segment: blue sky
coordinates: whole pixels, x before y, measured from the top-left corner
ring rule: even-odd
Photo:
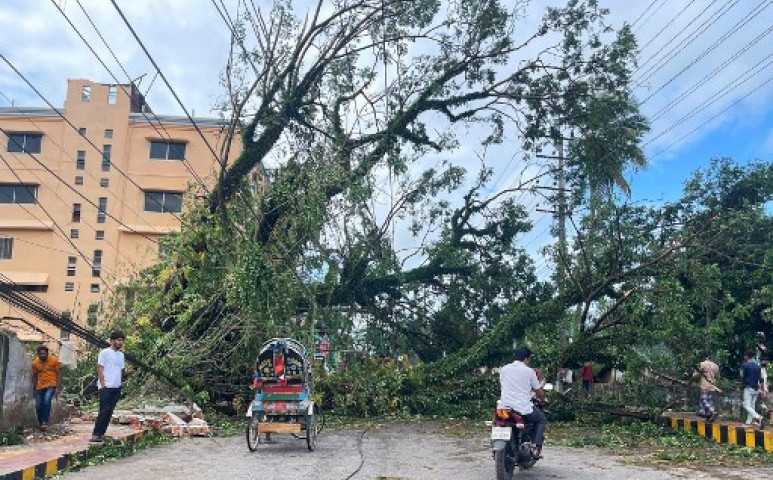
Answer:
[[[607,22],[615,28],[640,18],[634,29],[642,49],[639,62],[645,67],[658,66],[651,76],[637,75],[636,95],[643,100],[652,95],[642,107],[643,114],[653,116],[684,92],[696,91],[652,121],[652,132],[644,141],[667,132],[646,146],[646,153],[653,158],[648,168],[630,175],[634,200],[671,200],[679,198],[682,184],[695,169],[706,166],[713,156],[730,156],[743,163],[756,158],[769,161],[773,155],[773,81],[746,98],[746,93],[773,76],[773,61],[731,91],[721,94],[723,88],[732,85],[773,53],[773,34],[766,32],[773,14],[772,1],[610,0],[598,0],[601,5],[612,10]],[[209,0],[118,0],[122,8],[187,107],[200,116],[211,115],[212,108],[224,92],[218,81],[229,49],[229,33]],[[67,78],[86,78],[107,83],[113,82],[49,1],[3,0],[0,4],[0,51],[14,62],[56,106],[62,104]],[[108,1],[82,1],[133,78],[147,74],[141,88],[146,88],[155,71]],[[4,64],[0,63],[0,90],[19,105],[38,106],[43,104]],[[74,0],[56,0],[114,71],[119,71]],[[502,189],[516,181],[529,161],[515,160],[508,154],[488,158]],[[182,114],[169,91],[157,80],[147,96],[156,113]],[[547,6],[563,5],[562,0],[535,0],[524,3],[523,31],[536,27]],[[532,217],[536,225],[532,236],[539,237],[530,249],[550,242],[550,216],[535,210]],[[472,167],[478,166],[476,155],[482,153],[472,145],[448,154],[451,159],[466,161]],[[663,56],[702,24],[710,26],[665,63]],[[680,141],[684,135],[716,115],[715,119]],[[696,114],[674,128],[669,127],[698,108]],[[224,1],[233,11],[239,0]],[[255,0],[258,6],[265,8],[272,2]],[[717,42],[719,46],[705,55],[704,50]],[[0,107],[9,105],[0,96]],[[312,2],[296,1],[299,6]]]

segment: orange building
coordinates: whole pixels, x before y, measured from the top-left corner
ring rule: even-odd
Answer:
[[[0,272],[17,284],[59,310],[71,312],[72,318],[83,325],[95,326],[99,320],[101,299],[134,272],[155,262],[159,255],[158,237],[181,228],[179,216],[183,208],[183,193],[191,189],[200,194],[214,185],[219,165],[215,153],[219,154],[225,135],[222,122],[215,119],[193,119],[210,146],[202,138],[188,118],[154,114],[134,85],[103,84],[77,79],[68,81],[67,97],[60,116],[53,108],[0,107]],[[0,326],[11,327],[31,341],[69,340],[67,334],[0,301]],[[238,155],[239,146],[235,144],[230,156]]]

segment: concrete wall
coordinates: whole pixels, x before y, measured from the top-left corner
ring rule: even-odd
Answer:
[[[32,356],[28,354],[23,345],[12,332],[0,331],[0,393],[2,400],[0,407],[0,431],[6,430],[17,427],[32,427],[37,426],[32,380],[31,366]],[[58,401],[54,400],[51,422],[55,422],[63,419],[65,408]]]

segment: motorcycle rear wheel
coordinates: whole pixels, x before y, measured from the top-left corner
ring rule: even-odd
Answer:
[[[494,456],[495,462],[496,476],[497,480],[511,480],[513,476],[514,466],[514,462],[510,453],[511,448],[508,444],[505,449],[495,450]]]

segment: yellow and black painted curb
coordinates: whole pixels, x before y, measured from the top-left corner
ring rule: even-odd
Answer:
[[[86,461],[89,457],[91,452],[95,452],[101,446],[97,445],[89,445],[85,449],[65,454],[55,459],[50,460],[12,472],[0,476],[0,480],[39,480],[58,473],[78,463]],[[116,441],[123,444],[130,445],[140,441],[143,437],[153,433],[151,432],[138,431]]]
[[[762,448],[767,451],[773,451],[773,431],[769,430],[760,430],[748,427],[718,423],[714,423],[699,419],[685,419],[672,417],[668,419],[670,427],[675,430],[682,430],[698,434],[698,435],[713,439],[716,443],[723,443],[733,445]]]

